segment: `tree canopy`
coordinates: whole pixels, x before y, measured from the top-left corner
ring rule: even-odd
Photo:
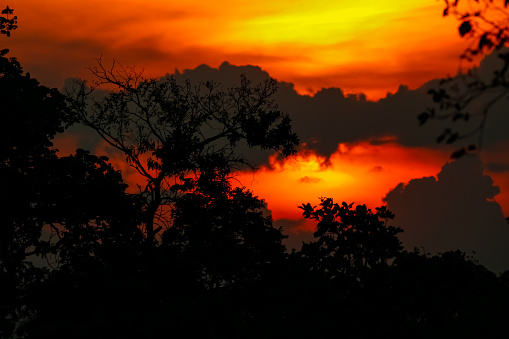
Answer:
[[[244,76],[237,87],[225,89],[218,83],[210,82],[194,85],[190,83],[179,84],[171,77],[165,80],[145,79],[133,69],[115,65],[109,70],[98,59],[98,66],[91,70],[97,79],[93,87],[103,84],[115,86],[115,91],[109,91],[103,99],[97,100],[92,97],[85,82],[78,83],[71,95],[77,121],[95,130],[107,144],[122,152],[131,166],[147,181],[140,186],[140,192],[145,199],[146,218],[144,224],[144,230],[148,242],[153,242],[160,231],[168,228],[171,222],[164,218],[156,218],[157,214],[177,201],[182,193],[189,192],[210,182],[225,180],[234,170],[246,165],[253,166],[239,151],[239,146],[255,147],[274,150],[285,156],[295,153],[299,138],[291,130],[289,115],[278,111],[273,98],[278,86],[273,79],[254,86]]]

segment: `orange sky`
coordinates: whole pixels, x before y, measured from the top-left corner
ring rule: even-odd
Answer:
[[[203,63],[217,68],[224,60],[236,65],[252,64],[260,67],[279,81],[292,82],[301,94],[312,93],[322,88],[339,87],[346,93],[366,93],[369,99],[379,99],[404,84],[413,89],[432,79],[456,73],[458,66],[458,57],[467,43],[458,36],[456,19],[442,17],[443,1],[429,0],[321,0],[307,1],[299,0],[217,1],[191,0],[187,1],[95,0],[13,1],[8,3],[18,17],[18,28],[8,40],[2,41],[20,61],[24,68],[45,85],[62,87],[65,79],[71,77],[91,78],[87,67],[94,66],[94,59],[101,56],[107,61],[115,59],[128,66],[134,65],[145,70],[145,76],[156,77],[179,70],[192,69]],[[366,203],[372,207],[381,203],[381,198],[398,183],[425,176],[436,175],[449,156],[444,152],[406,148],[393,144],[376,146],[360,143],[355,146],[341,145],[333,156],[329,167],[319,167],[320,159],[313,155],[289,159],[282,163],[273,163],[273,169],[263,168],[254,175],[244,173],[239,178],[242,184],[267,200],[275,218],[298,218],[301,212],[296,207],[304,202],[318,202],[319,196],[329,196],[349,202]],[[503,195],[505,213],[509,213],[509,196]],[[496,181],[509,189],[507,178],[500,176]]]
[[[352,144],[340,144],[337,151],[330,157],[328,165],[324,163],[325,159],[311,153],[288,158],[278,162],[272,157],[270,167],[266,166],[254,173],[249,172],[240,174],[237,179],[240,184],[252,190],[261,197],[267,197],[268,208],[272,211],[273,219],[297,219],[301,217],[302,211],[296,207],[308,202],[315,205],[319,204],[319,197],[331,197],[339,202],[344,201],[348,203],[364,204],[373,209],[383,204],[382,199],[387,193],[401,182],[407,183],[410,179],[436,175],[449,156],[448,152],[418,148],[406,148],[393,143],[381,145],[372,145],[367,142]]]
[[[134,65],[145,69],[146,76],[160,76],[178,69],[193,68],[204,63],[217,68],[224,60],[236,65],[252,64],[259,66],[281,81],[293,82],[300,93],[313,92],[323,87],[340,86],[346,93],[365,92],[371,100],[383,97],[388,91],[395,92],[401,83],[414,88],[431,79],[455,73],[458,65],[458,54],[465,45],[457,33],[457,21],[452,18],[442,18],[443,1],[427,0],[365,0],[361,1],[329,0],[291,0],[245,2],[236,0],[208,1],[201,0],[179,1],[156,0],[150,1],[132,0],[14,1],[8,2],[18,16],[19,28],[8,41],[12,54],[19,58],[23,66],[44,83],[60,88],[67,77],[90,77],[86,68],[94,64],[94,59],[102,55],[106,60],[117,59],[125,65]]]
[[[385,204],[382,200],[390,190],[394,189],[400,183],[407,184],[410,180],[437,175],[445,163],[449,160],[450,150],[433,150],[422,147],[404,147],[392,142],[375,146],[366,141],[353,144],[339,144],[337,150],[328,161],[312,152],[303,151],[297,155],[281,160],[276,160],[276,155],[271,157],[270,164],[262,167],[258,170],[238,173],[232,182],[235,185],[247,188],[265,200],[274,220],[283,219],[297,220],[301,218],[303,212],[296,207],[308,202],[314,205],[318,205],[320,197],[332,197],[338,202],[344,201],[348,203],[365,204],[372,209]],[[99,154],[107,154],[115,168],[122,171],[124,179],[130,186],[129,192],[137,193],[137,183],[144,187],[145,181],[138,173],[125,162],[125,157],[102,142],[95,151]],[[501,192],[494,199],[501,204],[505,216],[509,214],[509,178],[504,174],[486,171],[492,178],[495,184],[501,188]],[[75,152],[71,145],[78,142],[67,135],[64,140],[57,141],[61,156]],[[485,162],[499,152],[486,152],[481,154]],[[303,223],[303,227],[314,227],[314,223]]]
[[[296,207],[309,202],[315,205],[319,204],[319,197],[332,197],[339,202],[344,201],[357,204],[364,204],[373,209],[384,204],[381,199],[401,182],[407,183],[412,179],[436,175],[450,155],[449,151],[420,148],[407,148],[394,143],[379,145],[372,145],[366,142],[351,144],[340,144],[337,150],[328,161],[312,152],[304,151],[295,156],[289,157],[283,160],[276,160],[276,155],[272,156],[269,164],[255,171],[248,171],[237,173],[232,181],[233,185],[247,188],[265,200],[274,220],[281,219],[289,219],[296,220],[301,218],[303,212]],[[98,154],[107,154],[115,168],[122,171],[125,182],[130,185],[129,192],[138,193],[137,184],[144,188],[145,179],[125,162],[125,156],[109,147],[105,142],[101,142],[94,152]],[[57,139],[56,144],[62,156],[74,153],[73,145],[78,142],[71,137],[65,135],[65,141]],[[313,227],[314,223],[308,223],[308,227]]]

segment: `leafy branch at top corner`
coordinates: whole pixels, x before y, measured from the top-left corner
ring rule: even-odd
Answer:
[[[9,8],[9,6],[5,6],[7,7],[1,11],[0,20],[0,34],[7,35],[5,36],[10,37],[11,31],[17,28],[17,16],[13,16],[13,9]]]
[[[448,127],[435,139],[439,143],[451,144],[477,135],[477,142],[469,140],[468,145],[454,151],[450,158],[459,158],[468,153],[476,151],[482,147],[487,118],[489,113],[498,102],[509,94],[509,80],[507,74],[509,67],[509,52],[500,51],[509,41],[509,14],[507,10],[509,0],[457,0],[453,1],[444,0],[446,6],[443,12],[443,16],[453,16],[460,21],[458,32],[460,36],[470,40],[468,47],[460,55],[460,68],[457,76],[441,80],[438,88],[429,89],[428,94],[432,96],[433,105],[417,116],[420,126],[431,120],[444,120],[454,123],[474,121],[473,126],[455,130]],[[499,66],[490,77],[480,74],[472,63],[477,59],[492,52],[496,52],[500,62]],[[469,64],[462,70],[464,62]]]
[[[448,0],[444,0],[446,6],[443,12],[443,16],[453,16],[460,21],[458,32],[460,36],[472,40],[469,46],[460,57],[468,61],[473,61],[476,56],[491,52],[494,49],[499,49],[505,45],[509,40],[509,15],[506,8],[509,4],[509,0],[458,0],[452,1]]]

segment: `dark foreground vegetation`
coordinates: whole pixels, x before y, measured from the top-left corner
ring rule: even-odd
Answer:
[[[330,335],[347,338],[398,337],[428,338],[447,337],[495,337],[504,330],[509,311],[509,280],[507,275],[497,276],[457,251],[435,256],[403,251],[397,235],[402,230],[389,226],[392,214],[382,207],[373,212],[365,207],[334,203],[331,199],[323,199],[318,207],[303,204],[303,216],[317,220],[315,240],[302,246],[301,250],[287,253],[282,243],[284,236],[262,212],[264,203],[250,192],[230,185],[228,179],[232,169],[244,161],[235,153],[225,152],[234,146],[228,139],[221,146],[172,150],[173,144],[163,142],[181,132],[167,129],[168,137],[146,147],[154,158],[143,163],[137,135],[126,157],[138,155],[140,172],[148,162],[153,165],[147,173],[147,187],[139,187],[139,193],[128,194],[121,174],[108,163],[108,159],[80,150],[68,157],[57,157],[50,140],[76,119],[76,102],[24,75],[16,59],[1,58],[0,97],[5,129],[0,143],[1,155],[0,301],[1,336],[8,338],[14,334],[27,338],[98,338],[221,337],[265,338],[278,337],[323,337]],[[250,121],[231,134],[254,147],[261,145],[279,150],[283,155],[292,153],[296,142],[283,115],[275,110],[268,119],[261,115],[269,112],[253,110],[244,117]],[[184,135],[197,144],[207,141],[191,131]],[[263,131],[278,128],[286,133],[277,133],[268,141]],[[172,122],[168,126],[188,126],[196,121]],[[239,111],[249,111],[252,106],[242,106],[231,119],[238,119]],[[184,106],[179,113],[188,114],[195,108]],[[254,142],[243,128],[253,128]],[[119,100],[122,91],[111,95],[110,100]],[[169,101],[168,114],[178,103]],[[175,93],[184,89],[173,83]]]
[[[402,230],[389,225],[393,215],[382,206],[374,211],[325,198],[316,207],[302,204],[303,216],[317,221],[315,240],[288,254],[282,242],[285,237],[263,213],[264,202],[245,189],[232,187],[229,178],[235,169],[251,165],[241,152],[249,148],[273,149],[285,157],[294,153],[299,140],[291,130],[289,117],[278,111],[271,98],[276,88],[273,82],[253,86],[244,78],[239,87],[225,90],[210,82],[197,87],[172,81],[143,81],[133,70],[111,71],[100,64],[94,71],[99,80],[118,87],[95,102],[84,82],[67,96],[41,85],[22,70],[16,58],[9,58],[4,50],[0,59],[0,99],[3,130],[0,145],[0,338],[34,338],[273,338],[277,337],[320,338],[333,335],[342,338],[494,338],[507,333],[509,290],[509,274],[495,275],[456,250],[436,256],[404,251],[396,235]],[[58,157],[50,141],[72,124],[84,124],[100,135],[109,145],[121,152],[147,184],[132,193],[107,158],[79,149],[72,156]]]

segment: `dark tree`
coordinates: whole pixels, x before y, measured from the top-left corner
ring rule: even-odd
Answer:
[[[359,279],[366,270],[375,268],[380,265],[385,265],[388,260],[395,258],[402,249],[401,243],[396,235],[403,231],[386,223],[395,216],[383,206],[378,207],[374,213],[364,205],[359,205],[352,209],[353,205],[344,202],[340,205],[336,203],[330,198],[321,198],[320,208],[316,209],[308,203],[300,207],[303,211],[303,216],[318,221],[317,230],[314,234],[316,241],[303,245],[302,254],[314,257],[318,260],[318,264],[333,277],[337,274],[347,274]]]
[[[131,81],[141,80],[126,71],[124,83],[116,82],[115,74],[105,72],[102,80],[119,85],[119,91],[110,93],[87,112],[85,96],[75,97],[71,104],[80,121],[94,128],[108,143],[124,153],[128,161],[147,181],[138,194],[128,194],[120,173],[114,169],[105,157],[99,157],[82,150],[69,157],[58,158],[50,140],[72,123],[65,98],[58,92],[41,86],[22,71],[16,60],[2,58],[1,98],[7,109],[2,112],[11,127],[2,140],[2,206],[5,210],[1,231],[0,255],[2,296],[6,302],[1,305],[2,334],[9,338],[17,326],[16,334],[29,338],[88,337],[108,338],[119,336],[153,337],[171,335],[242,333],[269,307],[256,298],[248,298],[255,290],[260,297],[276,269],[284,264],[285,256],[281,231],[273,227],[271,218],[263,215],[264,202],[243,189],[232,189],[228,180],[235,169],[251,164],[237,151],[239,145],[275,150],[284,156],[294,153],[298,138],[291,131],[288,117],[277,110],[271,98],[275,90],[275,81],[252,87],[245,78],[240,87],[224,91],[215,84],[207,83],[193,89],[189,83],[182,87],[171,79],[165,82],[141,81],[133,87]],[[45,260],[46,268],[35,268],[31,262],[36,256]],[[153,246],[162,227],[166,229],[158,246]]]
[[[141,205],[137,196],[124,193],[127,185],[123,183],[120,173],[114,170],[104,157],[100,158],[78,149],[75,155],[55,159],[49,170],[47,189],[39,199],[37,214],[44,216],[44,228],[35,251],[46,260],[49,268],[43,278],[33,283],[24,291],[20,325],[17,334],[30,338],[64,337],[89,338],[94,333],[118,328],[127,328],[125,321],[134,321],[130,302],[136,303],[136,298],[129,296],[146,284],[142,279],[141,251],[144,237],[138,227]],[[113,337],[115,332],[105,332],[94,337]]]
[[[390,287],[388,295],[392,303],[392,311],[404,312],[404,330],[406,334],[413,333],[412,337],[421,338],[449,338],[454,337],[475,338],[479,337],[490,338],[495,338],[506,335],[506,319],[509,314],[506,306],[509,301],[509,289],[496,275],[477,263],[460,251],[450,251],[432,256],[420,253],[416,250],[412,252],[404,252],[396,259],[391,278],[386,280]]]
[[[255,166],[242,154],[241,149],[248,147],[274,150],[284,157],[293,154],[298,143],[297,137],[291,130],[289,117],[278,110],[272,98],[277,88],[274,79],[255,86],[242,76],[239,87],[224,89],[220,84],[209,82],[194,86],[189,83],[179,84],[172,78],[160,81],[143,79],[132,69],[105,69],[100,62],[93,70],[99,84],[115,85],[116,91],[107,92],[103,100],[95,100],[89,94],[85,83],[80,83],[73,95],[73,106],[80,122],[92,128],[110,145],[125,154],[127,162],[147,181],[139,187],[143,214],[141,224],[149,250],[143,250],[141,265],[142,297],[138,305],[171,320],[164,322],[152,321],[148,315],[142,326],[129,325],[130,331],[147,337],[146,328],[151,327],[155,333],[182,336],[245,336],[247,327],[254,326],[271,306],[265,289],[286,258],[281,231],[273,227],[271,217],[263,214],[264,202],[243,189],[231,187],[230,179],[236,170]],[[106,325],[107,332],[115,330]]]
[[[171,224],[168,212],[183,193],[191,192],[211,177],[220,176],[227,177],[236,169],[250,164],[238,150],[243,145],[278,151],[283,157],[293,154],[298,143],[297,137],[291,130],[289,117],[278,110],[272,98],[277,88],[276,82],[272,79],[254,87],[246,78],[242,78],[239,87],[224,89],[217,83],[210,82],[193,86],[188,82],[182,86],[172,78],[160,81],[143,79],[140,74],[129,68],[115,67],[106,70],[99,59],[97,67],[92,70],[97,80],[96,85],[105,84],[116,87],[116,91],[109,91],[103,100],[94,100],[87,91],[86,83],[80,82],[72,95],[77,119],[97,132],[107,143],[124,154],[129,163],[146,181],[139,189],[145,200],[144,210],[146,215],[143,226],[147,242],[153,244],[160,231],[168,228]]]
[[[127,248],[135,252],[141,244],[143,238],[138,226],[140,222],[141,202],[137,195],[126,194],[125,190],[129,186],[124,183],[120,172],[115,170],[108,162],[108,158],[92,155],[87,151],[78,149],[75,155],[55,159],[50,166],[51,171],[48,175],[47,189],[39,199],[38,214],[46,216],[45,225],[49,237],[41,239],[41,255],[45,256],[55,268],[69,267],[78,272],[83,265],[88,265],[92,263],[101,264],[111,264],[110,256],[117,258]],[[120,253],[114,255],[115,249]]]
[[[6,319],[12,326],[16,321],[17,314],[13,311],[19,306],[20,288],[29,283],[37,273],[26,259],[35,255],[45,218],[40,212],[41,197],[47,191],[49,164],[56,158],[55,151],[51,149],[51,139],[58,133],[63,131],[67,113],[65,97],[57,91],[40,85],[35,79],[31,79],[28,75],[23,75],[22,68],[15,58],[0,57],[0,96],[2,124],[3,128],[0,140],[0,211],[2,217],[0,221],[0,276],[1,282],[0,297],[3,301],[0,307],[0,323]]]
[[[23,75],[19,64],[14,60],[4,61],[0,81],[0,99],[2,103],[2,117],[6,127],[0,140],[0,209],[2,216],[0,223],[0,269],[1,323],[0,330],[3,336],[10,338],[16,324],[31,323],[41,315],[41,308],[36,306],[33,291],[35,287],[67,272],[66,278],[83,276],[102,267],[118,265],[126,258],[132,257],[144,239],[138,228],[140,222],[137,215],[142,208],[137,196],[127,195],[121,175],[108,164],[106,158],[99,158],[79,149],[74,156],[58,158],[50,140],[57,134],[63,131],[68,117],[68,111],[64,96],[57,91],[40,85],[36,80]],[[33,266],[35,261],[49,265],[50,269]]]
[[[141,206],[134,196],[127,195],[120,174],[107,163],[107,159],[91,155],[78,149],[76,156],[58,158],[51,140],[71,123],[66,97],[56,90],[45,87],[23,70],[16,58],[5,58],[7,50],[3,50],[0,59],[0,95],[2,124],[3,128],[0,142],[0,253],[0,337],[12,338],[15,328],[39,318],[41,309],[35,306],[34,288],[65,271],[81,276],[95,266],[103,267],[105,262],[118,264],[121,257],[136,250],[131,248],[144,239],[139,232],[137,214]],[[12,11],[7,9],[2,28],[8,31],[15,29],[15,18],[10,18]]]
[[[453,1],[445,0],[444,16],[453,16],[460,21],[458,31],[460,36],[470,40],[470,44],[461,55],[462,64],[467,69],[461,69],[458,75],[441,81],[439,88],[428,90],[436,104],[434,108],[429,108],[418,116],[421,125],[431,119],[446,120],[451,122],[462,121],[472,121],[473,127],[466,130],[456,130],[452,128],[446,128],[442,134],[437,138],[437,142],[451,143],[474,136],[478,136],[478,141],[469,144],[459,149],[452,154],[452,158],[458,158],[469,152],[472,152],[482,147],[484,129],[488,116],[494,105],[498,103],[509,95],[509,81],[507,71],[509,67],[509,53],[500,53],[503,47],[507,45],[509,37],[509,14],[507,10],[508,1],[502,0],[459,0]],[[481,77],[471,63],[494,51],[499,52],[500,65],[489,79]]]
[[[291,291],[298,291],[298,302],[284,301],[292,305],[282,323],[289,323],[294,335],[325,337],[333,334],[345,338],[371,338],[375,337],[394,338],[449,338],[459,336],[469,338],[483,337],[495,338],[506,332],[505,319],[509,313],[506,306],[509,299],[509,291],[506,274],[500,278],[459,251],[452,251],[434,256],[425,255],[417,251],[411,252],[403,251],[397,235],[402,230],[387,225],[387,221],[395,216],[383,207],[377,208],[374,214],[364,206],[357,206],[354,210],[352,204],[337,204],[323,197],[319,209],[308,204],[302,206],[304,217],[317,220],[316,241],[303,245],[301,252],[294,252],[289,257],[286,274],[292,277],[285,287]],[[310,320],[319,326],[306,327],[306,320]]]
[[[262,215],[265,204],[250,192],[239,188],[232,189],[227,181],[211,190],[201,188],[195,192],[186,194],[177,202],[173,213],[174,225],[163,233],[163,246],[169,250],[176,253],[191,266],[195,268],[197,278],[208,289],[216,289],[248,285],[260,280],[264,272],[269,270],[269,266],[284,259],[285,248],[282,244],[283,236],[280,231],[272,226],[272,217]]]

